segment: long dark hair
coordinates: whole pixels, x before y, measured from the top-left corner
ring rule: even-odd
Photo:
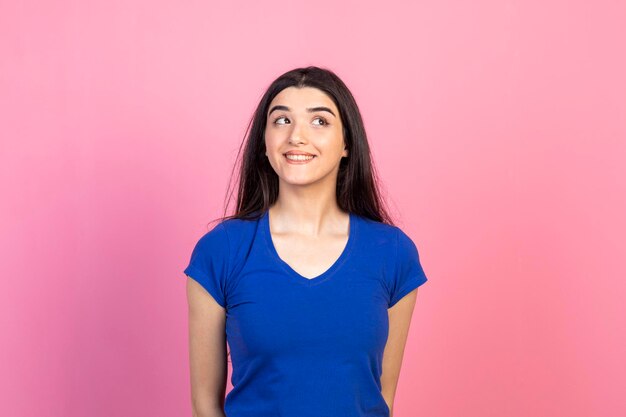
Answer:
[[[248,125],[231,174],[223,217],[213,220],[240,219],[257,219],[277,200],[279,183],[278,176],[265,156],[265,132],[268,108],[274,97],[287,87],[313,87],[325,92],[334,102],[338,109],[343,126],[343,133],[349,156],[341,159],[337,178],[336,197],[339,208],[379,222],[394,224],[386,208],[386,204],[380,192],[380,183],[371,156],[370,149],[361,115],[355,99],[343,81],[331,70],[314,66],[294,69],[283,74],[272,83],[262,97]],[[235,214],[226,216],[227,208],[232,196],[231,184],[234,172],[238,172],[238,190]],[[243,146],[243,158],[239,157]]]

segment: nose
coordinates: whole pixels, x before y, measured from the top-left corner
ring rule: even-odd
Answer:
[[[306,141],[305,137],[303,134],[303,128],[301,128],[299,123],[293,123],[293,127],[289,138],[289,143],[293,144],[294,143],[305,143]]]

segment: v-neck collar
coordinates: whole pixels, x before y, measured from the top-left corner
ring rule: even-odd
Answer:
[[[313,278],[308,278],[303,276],[294,269],[280,257],[273,243],[270,230],[269,217],[269,210],[266,210],[261,219],[261,230],[264,235],[266,246],[273,260],[279,264],[287,273],[295,281],[305,285],[316,285],[330,278],[341,266],[346,260],[354,244],[357,230],[357,216],[353,213],[349,211],[349,235],[348,240],[343,250],[337,259],[327,270]]]

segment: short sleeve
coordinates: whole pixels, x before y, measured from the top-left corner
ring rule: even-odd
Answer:
[[[395,270],[390,287],[390,295],[389,308],[394,305],[407,294],[426,282],[427,278],[421,265],[418,251],[416,246],[409,236],[397,227],[397,242],[396,251]]]
[[[184,272],[185,275],[191,277],[201,285],[216,301],[220,305],[225,308],[226,306],[226,281],[229,271],[229,265],[230,247],[227,232],[223,224],[221,222],[200,238],[193,249],[189,263]]]

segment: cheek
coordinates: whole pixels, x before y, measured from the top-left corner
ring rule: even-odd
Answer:
[[[266,148],[271,149],[269,148],[273,147],[276,142],[276,138],[274,134],[272,134],[272,132],[267,129],[266,128],[264,135],[264,140],[266,147]]]
[[[265,141],[265,146],[268,153],[274,153],[277,148],[277,142],[274,138],[266,136]]]

